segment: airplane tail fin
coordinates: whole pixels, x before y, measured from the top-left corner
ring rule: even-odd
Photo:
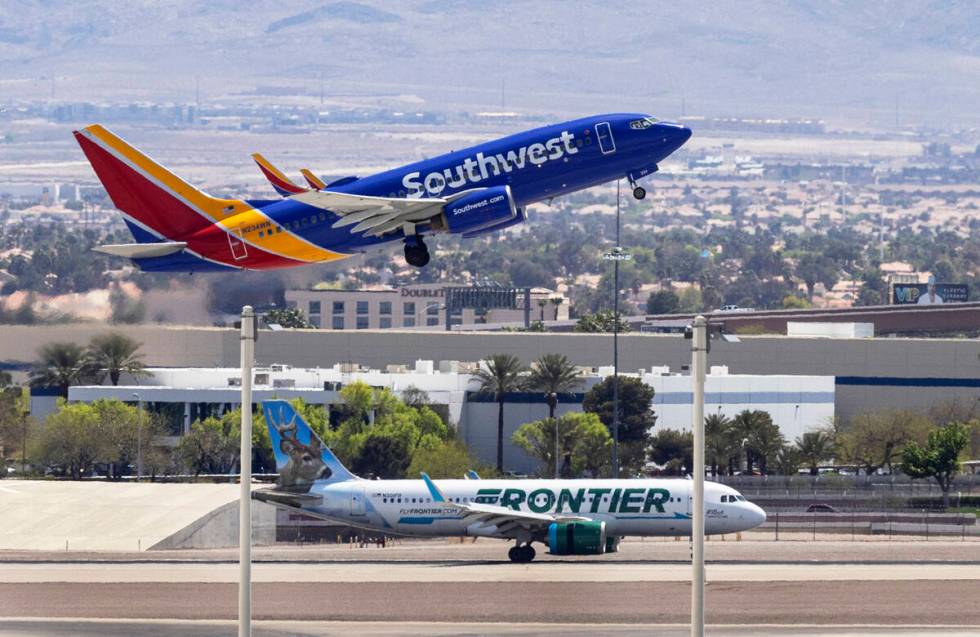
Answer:
[[[242,201],[215,198],[197,189],[136,149],[101,125],[93,125],[73,132],[76,139],[116,207],[120,210],[138,242],[143,243],[179,240],[225,217],[248,208]]]
[[[305,192],[308,190],[303,188],[292,181],[280,170],[268,161],[259,153],[253,153],[252,157],[266,178],[277,192],[284,197]]]
[[[308,169],[304,168],[300,170],[308,184],[313,188],[317,190],[322,190],[327,187],[326,183],[311,171]]]
[[[357,478],[340,461],[309,426],[287,400],[269,400],[263,402],[263,410],[269,433],[279,475],[277,488],[292,491],[308,491],[315,481],[338,482]]]

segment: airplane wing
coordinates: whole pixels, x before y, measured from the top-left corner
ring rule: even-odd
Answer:
[[[334,228],[351,226],[351,233],[362,233],[366,236],[378,236],[398,230],[406,224],[415,224],[427,221],[439,215],[447,200],[434,198],[426,199],[398,198],[379,197],[314,190],[294,195],[291,199],[340,215],[340,219],[333,224]]]
[[[476,502],[458,503],[448,501],[426,473],[422,472],[421,476],[431,494],[433,502],[437,502],[442,505],[458,509],[463,516],[464,522],[471,524],[480,524],[486,526],[495,526],[498,532],[504,535],[517,528],[523,528],[533,531],[545,531],[550,524],[558,522],[591,521],[591,518],[574,515],[539,513],[516,510],[506,507]]]
[[[342,217],[331,226],[337,228],[351,226],[351,233],[362,233],[366,236],[379,236],[396,231],[407,224],[411,225],[431,220],[440,214],[445,204],[482,188],[458,192],[444,198],[402,198],[382,197],[315,190],[308,191],[293,195],[289,198],[336,214]]]

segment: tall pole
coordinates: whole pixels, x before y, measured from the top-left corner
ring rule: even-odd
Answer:
[[[619,457],[619,428],[620,424],[619,401],[618,354],[619,310],[619,257],[614,262],[614,292],[613,361],[614,365],[613,388],[613,477],[618,479],[620,474]],[[617,180],[616,221],[616,242],[615,251],[617,255],[621,251],[620,240],[620,180]]]
[[[692,379],[693,399],[692,420],[693,442],[693,494],[692,517],[692,540],[693,544],[692,573],[691,637],[704,637],[704,530],[705,517],[704,496],[705,455],[704,432],[704,397],[707,356],[707,322],[704,316],[697,316],[693,322],[692,357]]]
[[[553,392],[550,392],[547,397],[550,410],[552,413],[552,419],[555,430],[555,471],[554,475],[555,479],[560,479],[560,446],[558,420],[554,415],[557,405],[557,393]]]
[[[244,306],[242,310],[240,339],[241,345],[241,427],[240,472],[240,535],[239,626],[239,637],[251,637],[251,632],[251,518],[250,511],[252,412],[252,371],[254,356],[255,334],[255,316],[252,306]]]
[[[142,401],[139,393],[134,393],[132,394],[137,400],[138,413],[137,428],[138,437],[137,444],[137,482],[141,482],[142,474],[142,426],[143,410]]]

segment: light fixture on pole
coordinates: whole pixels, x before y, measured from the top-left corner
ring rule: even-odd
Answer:
[[[142,474],[142,429],[143,411],[141,398],[139,393],[134,392],[132,395],[137,401],[138,412],[137,427],[137,482],[141,482]]]
[[[692,594],[691,617],[691,637],[704,637],[704,533],[705,517],[704,494],[705,457],[704,424],[704,397],[708,344],[708,324],[704,316],[696,316],[691,330],[692,344],[692,360],[691,373],[693,396],[692,423],[693,439],[693,465],[692,542]]]
[[[620,180],[617,180],[616,231],[616,245],[609,251],[603,254],[603,260],[614,261],[614,305],[613,328],[613,437],[612,470],[614,479],[619,477],[619,430],[620,420],[619,397],[618,356],[619,310],[619,262],[632,260],[632,255],[624,250],[620,245]]]
[[[241,430],[240,453],[240,518],[239,522],[240,562],[239,601],[239,637],[251,637],[251,521],[250,508],[251,496],[252,372],[254,357],[254,347],[257,334],[254,310],[251,306],[244,306],[242,310],[240,339],[241,361]]]

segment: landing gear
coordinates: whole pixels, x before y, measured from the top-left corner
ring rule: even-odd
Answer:
[[[517,563],[529,563],[536,557],[536,550],[529,544],[525,544],[523,545],[516,545],[511,548],[508,553],[508,556],[511,561]]]
[[[640,200],[644,199],[647,193],[645,189],[637,184],[631,172],[627,177],[630,185],[632,189],[632,193],[635,199]]]
[[[408,264],[417,267],[423,267],[429,263],[430,259],[430,254],[421,236],[415,236],[406,240],[404,251],[405,259]]]

